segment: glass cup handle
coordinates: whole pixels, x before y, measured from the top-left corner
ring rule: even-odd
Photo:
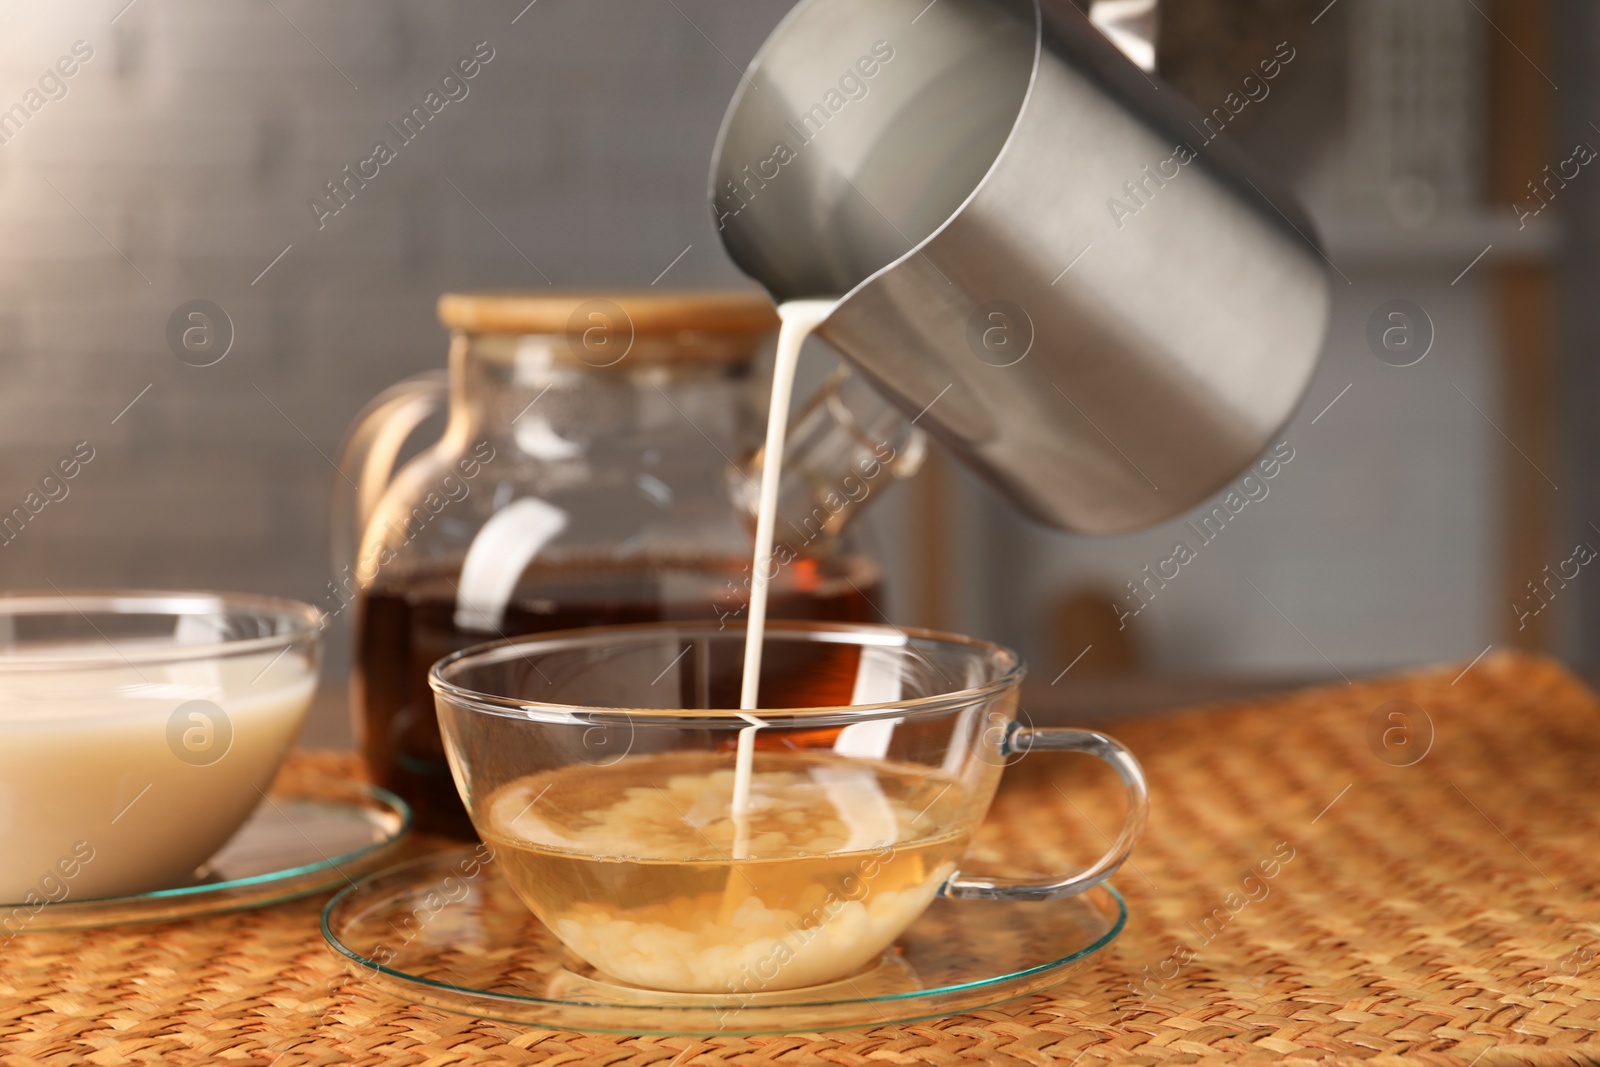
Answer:
[[[437,370],[403,380],[376,396],[357,417],[341,446],[332,509],[332,562],[336,577],[353,567],[367,524],[391,478],[396,460],[405,444],[419,425],[445,405],[448,393],[447,374]]]
[[[923,463],[927,447],[925,435],[860,375],[840,366],[791,420],[785,450],[778,508],[778,526],[804,532],[837,535],[885,485],[914,475]],[[727,469],[727,490],[753,531],[765,452],[760,449],[745,463]]]
[[[1093,755],[1109,764],[1117,773],[1126,790],[1127,811],[1121,831],[1109,849],[1089,867],[1056,880],[1028,881],[1013,879],[962,876],[958,870],[941,888],[940,895],[953,899],[1046,900],[1076,895],[1106,880],[1123,864],[1143,829],[1148,812],[1148,793],[1144,771],[1131,751],[1113,738],[1094,731],[1068,728],[1026,727],[1014,723],[1001,748],[1004,754],[1036,750],[1080,752]]]

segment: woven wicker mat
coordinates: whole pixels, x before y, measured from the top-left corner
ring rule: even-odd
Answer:
[[[1053,991],[967,1016],[862,1031],[706,1040],[593,1036],[504,1026],[411,1007],[346,978],[316,932],[320,899],[175,924],[19,936],[0,956],[0,1063],[463,1064],[498,1062],[682,1066],[694,1064],[1179,1064],[1247,1061],[1494,1064],[1600,1062],[1600,805],[1600,701],[1554,663],[1525,657],[1489,656],[1457,678],[1457,667],[1128,723],[1118,731],[1146,762],[1154,798],[1148,836],[1118,880],[1132,911],[1126,934],[1097,964]],[[1099,852],[1121,813],[1109,775],[1080,758],[1036,754],[1010,769],[974,864],[1057,870]],[[285,773],[350,768],[340,756],[301,756]],[[1392,700],[1414,701],[1435,727],[1431,749],[1422,718],[1390,719]]]

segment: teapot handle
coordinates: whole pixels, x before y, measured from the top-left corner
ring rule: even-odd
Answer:
[[[1157,21],[1159,0],[1093,0],[1088,11],[1089,21],[1136,65],[1146,72],[1155,71]]]
[[[857,505],[888,484],[914,475],[922,464],[927,448],[925,435],[892,406],[860,375],[841,365],[791,421],[785,450],[778,508],[778,529],[789,531],[807,543],[820,535],[835,535],[860,512]],[[757,451],[745,464],[729,467],[727,488],[735,507],[754,528],[765,449]]]
[[[339,451],[332,509],[332,561],[336,579],[342,581],[346,571],[353,568],[364,531],[392,477],[399,453],[418,426],[444,406],[448,397],[448,377],[445,371],[433,371],[400,381],[380,393],[358,414]]]

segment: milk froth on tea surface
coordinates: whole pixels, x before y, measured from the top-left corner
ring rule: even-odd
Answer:
[[[929,904],[967,846],[964,791],[949,778],[929,768],[821,753],[760,751],[754,754],[747,811],[747,854],[735,859],[732,848],[740,831],[732,814],[735,771],[725,754],[685,753],[628,757],[609,767],[575,766],[516,780],[493,794],[479,822],[503,872],[522,899],[565,944],[613,978],[649,988],[704,993],[753,992],[806,986],[839,978],[874,960]]]

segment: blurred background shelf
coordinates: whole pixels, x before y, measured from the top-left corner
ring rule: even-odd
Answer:
[[[1563,228],[1550,216],[1530,219],[1524,227],[1510,214],[1481,212],[1440,219],[1420,227],[1408,228],[1389,219],[1332,215],[1315,218],[1330,259],[1342,268],[1366,270],[1449,270],[1452,266],[1461,271],[1505,264],[1553,264],[1562,252]]]

